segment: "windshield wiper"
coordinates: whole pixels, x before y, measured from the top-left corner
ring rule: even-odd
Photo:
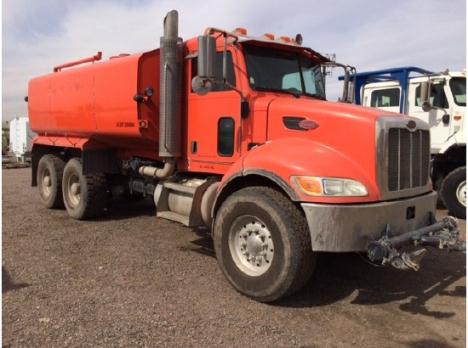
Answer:
[[[298,98],[302,95],[301,94],[300,92],[296,92],[285,90],[280,90],[271,88],[256,86],[253,88],[258,91],[268,91],[282,93],[293,95],[294,97]]]

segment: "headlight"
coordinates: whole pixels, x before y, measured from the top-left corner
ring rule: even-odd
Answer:
[[[320,177],[304,176],[292,176],[291,180],[301,191],[310,196],[330,196],[334,197],[367,196],[368,194],[366,187],[361,183],[357,181],[349,179]]]

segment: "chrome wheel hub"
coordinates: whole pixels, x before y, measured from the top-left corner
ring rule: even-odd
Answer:
[[[71,206],[75,207],[79,205],[80,199],[80,184],[79,177],[76,175],[71,175],[68,179],[67,184],[66,182],[67,188],[67,200]]]
[[[274,255],[274,246],[271,234],[265,224],[253,217],[241,217],[242,220],[234,224],[230,232],[229,241],[229,246],[231,254],[236,265],[243,272],[251,276],[259,276],[265,273],[271,266]]]
[[[458,186],[456,191],[456,195],[457,199],[462,205],[466,207],[466,181],[462,181]]]
[[[49,187],[51,186],[51,180],[50,176],[46,175],[48,176],[44,176],[43,180],[44,186]]]
[[[76,195],[80,193],[80,184],[78,183],[73,183],[71,186],[71,190],[72,194]]]
[[[52,191],[52,180],[50,174],[50,172],[46,169],[43,174],[42,177],[42,182],[41,189],[43,197],[48,198],[50,195]]]

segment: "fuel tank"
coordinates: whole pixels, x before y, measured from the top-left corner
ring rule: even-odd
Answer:
[[[29,83],[28,92],[28,109],[31,129],[41,136],[75,137],[91,139],[96,142],[117,148],[148,150],[157,150],[159,115],[159,49],[153,51],[131,55],[120,55],[103,62],[73,67],[32,79]],[[140,102],[133,100],[136,94],[143,96],[146,88],[153,89],[153,95]]]

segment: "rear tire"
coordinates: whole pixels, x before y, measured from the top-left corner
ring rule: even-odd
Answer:
[[[258,301],[265,302],[272,302],[292,294],[302,288],[310,278],[315,267],[315,255],[312,251],[310,235],[306,220],[300,209],[281,193],[266,187],[248,187],[240,190],[229,197],[223,203],[216,215],[214,226],[214,245],[217,259],[221,269],[228,280],[238,291]]]
[[[440,195],[444,203],[450,214],[451,214],[458,218],[466,219],[466,166],[455,169],[451,172],[443,179],[440,190]]]
[[[38,164],[36,179],[41,199],[45,206],[50,209],[63,208],[64,206],[62,192],[62,177],[65,164],[63,160],[56,156],[49,154],[41,157],[41,158]]]
[[[40,158],[37,168],[36,180],[42,202],[49,209],[63,208],[62,183],[63,168],[65,167],[65,162],[59,157],[52,155],[45,155]]]
[[[67,211],[70,216],[75,219],[82,220],[92,218],[102,214],[106,205],[107,199],[106,177],[102,174],[82,175],[82,168],[81,159],[77,158],[72,158],[66,165],[63,174],[63,200]]]

